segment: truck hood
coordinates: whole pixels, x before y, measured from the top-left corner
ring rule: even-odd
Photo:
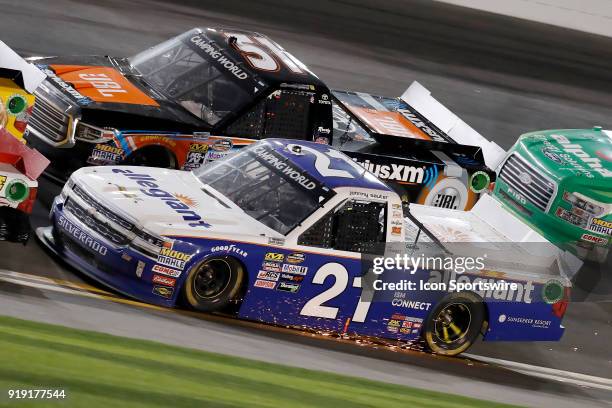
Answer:
[[[609,190],[609,184],[612,179],[612,139],[607,132],[597,128],[589,130],[574,129],[564,130],[550,130],[527,133],[519,138],[516,151],[525,158],[536,163],[552,178],[559,182],[569,178],[573,183],[582,181],[594,189]]]
[[[119,127],[130,127],[129,116],[138,116],[145,117],[151,120],[166,120],[185,125],[204,127],[207,125],[190,114],[174,101],[168,99],[161,95],[132,73],[122,59],[116,59],[106,56],[72,56],[70,57],[51,57],[31,59],[31,61],[46,74],[47,78],[46,84],[61,92],[63,96],[79,106],[83,114],[83,120],[98,125],[110,126],[106,123],[95,123],[100,111],[112,112],[116,114],[115,122],[109,125]]]
[[[120,215],[151,233],[161,236],[206,237],[242,239],[283,236],[249,216],[233,203],[215,191],[204,185],[190,172],[144,167],[116,166],[84,168],[74,173],[71,180],[102,205],[114,213]]]

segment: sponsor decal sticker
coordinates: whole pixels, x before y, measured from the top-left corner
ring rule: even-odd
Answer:
[[[287,273],[301,275],[306,275],[308,271],[308,267],[297,265],[287,264],[283,264],[282,267],[282,271]]]
[[[543,148],[542,150],[542,154],[547,158],[555,163],[559,164],[563,164],[563,159],[554,150],[550,148]]]
[[[391,233],[394,235],[401,235],[402,228],[400,227],[392,227]]]
[[[564,152],[561,156],[570,163],[574,169],[589,178],[594,178],[593,172],[599,173],[603,177],[607,178],[612,177],[612,171],[604,167],[601,162],[601,158],[590,156],[579,143],[574,143],[564,135],[554,134],[550,136],[560,145]],[[579,164],[578,161],[582,162],[584,165]]]
[[[172,297],[175,288],[171,288],[163,286],[154,286],[152,292],[152,293],[157,295],[168,299]]]
[[[61,88],[75,99],[79,105],[86,106],[92,103],[92,99],[88,97],[83,95],[57,75],[50,69],[48,65],[37,65],[49,78]]]
[[[291,281],[299,282],[303,281],[304,277],[305,276],[298,275],[294,275],[283,273],[279,276],[283,279]]]
[[[506,323],[523,324],[528,325],[535,328],[551,328],[552,320],[545,320],[537,319],[526,317],[508,316],[504,314],[499,316],[498,321],[501,323]]]
[[[5,182],[6,184],[7,176],[0,175],[0,190],[2,190],[2,187],[3,189]]]
[[[190,149],[187,154],[185,162],[183,165],[183,170],[190,171],[200,168],[205,161],[207,156],[208,146],[205,144],[195,143],[191,145]],[[201,145],[206,147],[206,150],[201,151],[197,150],[193,151],[192,149],[194,145]]]
[[[218,160],[223,158],[227,156],[231,152],[222,152],[211,150],[209,150],[206,156],[207,163],[208,162],[210,162]]]
[[[158,263],[169,267],[178,269],[183,270],[185,267],[187,262],[191,259],[192,255],[187,254],[179,251],[174,250],[170,248],[165,248],[164,246],[161,250],[157,260]]]
[[[599,218],[593,218],[590,224],[588,229],[593,232],[604,235],[612,235],[612,222],[610,221],[606,221]]]
[[[196,35],[189,40],[191,44],[193,44],[199,48],[211,58],[218,66],[222,67],[238,79],[243,80],[249,78],[249,74],[240,68],[240,65],[231,60],[223,51],[214,45],[203,35]]]
[[[263,279],[271,281],[278,281],[281,273],[268,271],[260,270],[257,275],[257,279]]]
[[[165,286],[174,287],[176,283],[176,279],[170,277],[154,274],[152,280],[153,283],[160,284]]]
[[[174,269],[161,265],[155,265],[152,267],[152,271],[156,273],[176,278],[180,276],[182,272],[178,270]]]
[[[93,149],[91,154],[87,160],[87,163],[96,165],[99,164],[115,164],[121,161],[123,157],[123,149],[111,145],[101,144],[97,144]]]
[[[229,139],[218,139],[213,142],[212,146],[211,146],[213,150],[218,151],[225,152],[230,150],[233,146],[233,142]]]
[[[243,257],[247,257],[248,253],[242,249],[238,247],[237,247],[233,244],[229,244],[231,245],[226,245],[216,246],[211,248],[211,252],[223,252],[234,253],[239,255]]]
[[[72,87],[82,95],[97,102],[107,102],[133,104],[155,106],[159,106],[157,102],[142,91],[123,76],[120,72],[113,68],[101,66],[57,65],[51,65],[50,67],[55,73],[59,77],[64,81],[72,85]]]
[[[268,252],[270,253],[266,253],[265,256],[264,260],[266,261],[283,262],[284,260],[284,255],[279,253],[278,253]]]
[[[268,243],[269,245],[282,246],[286,243],[285,242],[284,238],[270,237],[269,236]]]
[[[608,242],[608,238],[600,237],[589,234],[582,234],[581,239],[588,242],[591,242],[598,245],[606,245]]]
[[[417,167],[393,163],[385,164],[377,164],[368,159],[359,162],[356,158],[352,159],[358,164],[374,174],[374,175],[383,180],[397,182],[401,184],[420,184],[424,182],[427,167],[423,166]]]
[[[267,271],[280,272],[281,272],[281,265],[280,263],[268,261],[264,261],[262,265],[262,269]]]
[[[278,285],[277,290],[282,291],[293,293],[294,293],[298,292],[300,288],[300,284],[281,281]]]
[[[139,191],[149,197],[160,199],[162,201],[171,209],[181,216],[186,221],[190,227],[200,227],[209,228],[211,225],[202,220],[201,216],[194,211],[187,205],[178,198],[168,192],[162,190],[158,184],[156,179],[149,175],[145,174],[135,174],[132,170],[115,168],[112,171],[123,175],[128,178],[134,181],[140,186],[145,187]]]
[[[276,286],[276,282],[265,280],[256,280],[254,284],[255,287],[269,289],[274,289]]]
[[[299,264],[305,261],[305,255],[302,253],[293,253],[287,256],[287,262],[293,264]]]

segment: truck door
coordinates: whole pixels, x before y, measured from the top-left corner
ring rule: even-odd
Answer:
[[[333,209],[298,237],[298,243],[302,248],[311,250],[318,255],[310,255],[309,271],[304,283],[302,295],[296,309],[296,320],[303,322],[307,325],[340,332],[346,331],[352,321],[362,322],[366,320],[370,303],[361,298],[362,270],[362,255],[381,251],[385,244],[387,209],[386,201],[348,200]]]

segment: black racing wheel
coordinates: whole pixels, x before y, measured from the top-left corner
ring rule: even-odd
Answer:
[[[225,309],[233,303],[237,302],[241,294],[241,290],[245,279],[245,272],[242,264],[233,258],[229,257],[220,257],[206,260],[195,266],[190,271],[184,286],[183,291],[184,298],[189,306],[197,310],[207,312],[220,311]]]
[[[480,297],[470,292],[459,292],[448,295],[436,305],[427,318],[424,329],[424,339],[430,350],[438,354],[453,356],[461,353],[468,349],[476,339],[482,328],[485,320],[485,308]]]
[[[176,158],[172,152],[162,146],[147,146],[132,153],[126,158],[124,164],[136,166],[146,166],[173,169],[177,169],[178,164]]]

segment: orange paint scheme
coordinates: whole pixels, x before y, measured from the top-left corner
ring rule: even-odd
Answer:
[[[92,66],[66,65],[50,65],[52,69],[60,78],[69,83],[81,94],[97,102],[107,102],[122,103],[155,106],[160,106],[157,102],[130,82],[118,71],[112,67]]]
[[[193,163],[189,162],[190,156],[197,154],[202,155],[202,160],[208,162],[216,160],[215,153],[219,156],[230,150],[246,146],[257,141],[250,139],[216,136],[210,136],[201,138],[195,137],[191,134],[178,135],[156,134],[133,134],[125,133],[118,137],[124,139],[122,144],[116,136],[114,145],[122,148],[127,145],[128,148],[127,155],[148,146],[163,146],[173,153],[177,161],[178,169],[192,170]]]
[[[371,129],[378,133],[405,137],[430,141],[431,137],[427,135],[408,120],[400,112],[382,111],[372,109],[356,107],[349,107],[351,111],[367,124]]]

